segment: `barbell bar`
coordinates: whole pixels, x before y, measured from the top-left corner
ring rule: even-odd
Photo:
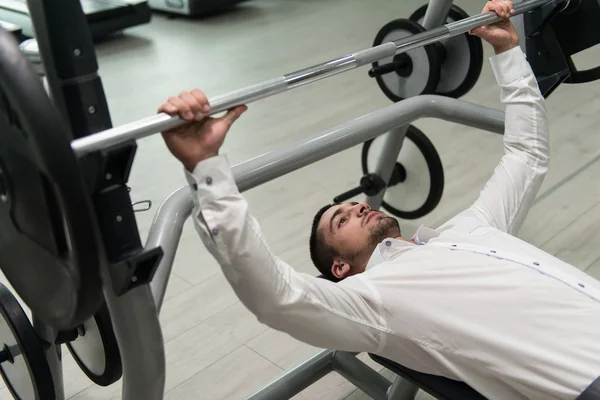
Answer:
[[[423,46],[466,33],[475,28],[495,23],[503,20],[495,12],[483,13],[451,23],[414,35],[363,50],[317,65],[271,79],[209,99],[211,109],[210,116],[230,109],[237,106],[247,104],[341,73]],[[71,142],[72,149],[78,157],[131,140],[143,138],[188,123],[177,116],[171,116],[165,113],[161,113],[125,124],[77,139]],[[527,0],[513,3],[514,17],[545,5],[566,3],[565,9],[570,0]]]

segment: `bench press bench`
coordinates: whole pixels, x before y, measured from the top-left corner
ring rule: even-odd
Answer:
[[[486,398],[465,383],[440,376],[432,375],[415,371],[401,365],[388,359],[373,354],[369,354],[370,358],[391,371],[395,373],[401,378],[413,384],[413,385],[440,400],[486,400]],[[389,399],[397,400],[393,396]]]
[[[420,389],[440,400],[486,400],[486,397],[483,396],[464,382],[453,380],[448,378],[415,371],[400,364],[381,356],[369,353],[369,357],[380,365],[395,373],[398,377],[394,383],[390,385],[386,393],[386,400],[404,400],[413,399],[417,391]],[[317,278],[326,279],[322,274]]]

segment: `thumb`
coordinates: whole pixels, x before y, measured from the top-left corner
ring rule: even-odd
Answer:
[[[247,106],[243,105],[242,105],[229,110],[227,112],[223,117],[219,118],[221,120],[229,124],[230,125],[234,123],[247,109]]]
[[[487,30],[487,26],[481,26],[476,28],[475,28],[469,31],[469,34],[473,35],[478,36],[483,33]]]

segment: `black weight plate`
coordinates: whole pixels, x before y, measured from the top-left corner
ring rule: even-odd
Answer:
[[[107,305],[103,305],[97,313],[90,319],[83,324],[83,335],[71,342],[67,343],[67,347],[77,364],[88,377],[91,380],[98,385],[103,386],[108,386],[114,383],[120,379],[122,375],[122,366],[118,344],[113,329]]]
[[[26,315],[17,300],[6,286],[0,283],[0,352],[2,361],[0,365],[0,372],[5,383],[11,394],[15,399],[30,400],[55,400],[55,390],[50,368],[46,359],[43,348]]]
[[[445,48],[445,57],[442,58],[440,80],[435,91],[436,94],[442,95],[454,98],[460,98],[470,91],[474,86],[478,80],[483,66],[483,48],[481,38],[466,33],[437,42]],[[446,19],[446,24],[467,18],[470,16],[459,7],[453,4]],[[424,5],[415,11],[410,17],[410,19],[421,24],[425,16],[427,5]]]
[[[64,330],[77,326],[92,316],[100,306],[103,300],[99,267],[105,258],[96,218],[76,159],[70,145],[70,138],[36,74],[21,52],[13,37],[0,29],[0,171],[0,266],[14,289],[38,318],[48,325]]]
[[[442,162],[433,144],[422,131],[410,124],[407,131],[397,162],[407,174],[404,181],[387,187],[382,203],[382,207],[397,217],[404,219],[417,219],[429,213],[438,205],[443,193],[444,185],[444,174]],[[367,174],[373,171],[379,157],[383,143],[383,135],[372,140],[365,142],[362,149],[361,160],[363,173]]]
[[[397,102],[407,98],[425,94],[433,94],[439,82],[441,65],[440,58],[436,46],[428,45],[404,52],[411,58],[411,73],[406,77],[394,72],[374,77],[383,92],[390,100]],[[374,41],[374,46],[408,37],[426,31],[423,27],[414,21],[403,19],[398,19],[390,22],[380,29]],[[388,57],[372,64],[374,68],[393,62],[395,57]]]

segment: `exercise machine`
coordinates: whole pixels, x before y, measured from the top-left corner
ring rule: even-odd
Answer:
[[[146,0],[81,0],[81,5],[88,23],[90,32],[94,39],[103,38],[132,27],[150,22],[151,18],[151,11]],[[34,27],[32,23],[27,0],[0,0],[0,19],[18,26],[22,29],[23,36],[34,37]],[[60,7],[63,2],[57,2],[52,6]],[[63,23],[69,23],[68,19]]]
[[[13,36],[0,28],[0,264],[7,280],[32,311],[32,322],[24,314],[11,292],[0,286],[0,372],[15,398],[62,400],[64,395],[60,353],[64,343],[74,356],[78,364],[95,383],[106,386],[123,377],[122,399],[162,400],[165,381],[165,355],[159,315],[183,225],[194,206],[188,186],[181,188],[168,197],[158,210],[144,245],[139,235],[127,181],[136,150],[136,140],[182,124],[181,119],[162,114],[112,128],[89,28],[79,1],[63,2],[63,8],[49,7],[51,0],[30,0],[30,9],[36,32],[46,32],[36,37],[47,83],[46,90]],[[410,178],[427,176],[430,163],[413,164],[402,162],[402,144],[423,139],[410,123],[422,117],[437,118],[502,134],[505,116],[503,112],[438,94],[417,95],[232,167],[237,185],[242,192],[372,139],[384,141],[372,169],[352,195],[366,194],[367,202],[375,209],[379,208],[400,160],[404,170],[394,186],[401,187]],[[327,349],[253,395],[251,399],[285,399],[293,396],[334,369],[374,399],[409,399],[420,389],[443,399],[478,399],[482,397],[464,383],[417,373],[376,355],[371,357],[399,375],[392,383],[362,363],[352,353]],[[498,20],[492,13],[464,19],[393,42],[387,43],[210,99],[213,114],[393,56]],[[557,7],[565,11],[566,0],[528,0],[515,6],[519,15],[533,14],[543,7]],[[427,147],[414,144],[420,153]],[[68,16],[71,24],[60,23]],[[421,154],[428,161],[432,154]]]
[[[221,12],[234,7],[238,4],[248,0],[148,0],[149,7],[154,10],[167,12],[173,14],[178,14],[192,16],[205,16]]]

